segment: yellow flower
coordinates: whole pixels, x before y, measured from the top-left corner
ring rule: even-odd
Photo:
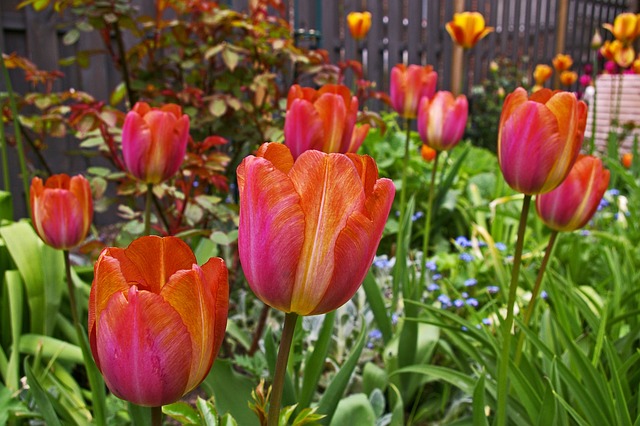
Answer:
[[[484,17],[479,12],[464,12],[462,13],[455,13],[452,21],[448,22],[446,25],[446,29],[455,43],[466,49],[471,48],[481,39],[494,30],[493,27],[486,27]]]
[[[608,30],[614,35],[614,37],[625,45],[627,45],[632,42],[639,34],[639,22],[638,15],[631,13],[622,13],[615,17],[613,25],[606,23],[602,27]]]
[[[347,22],[350,32],[354,39],[359,40],[365,38],[371,26],[371,16],[370,12],[350,12],[347,17]]]
[[[575,83],[578,77],[577,73],[573,71],[569,71],[565,70],[560,75],[560,83],[566,86],[570,86]]]
[[[573,64],[573,61],[570,55],[560,53],[555,56],[553,60],[552,59],[553,66],[557,72],[561,72],[570,69]]]
[[[537,85],[542,86],[549,79],[552,74],[553,70],[549,65],[543,64],[538,64],[534,70],[533,77]]]

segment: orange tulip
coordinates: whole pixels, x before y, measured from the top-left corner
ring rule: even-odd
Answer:
[[[81,175],[70,177],[65,174],[58,174],[48,178],[45,183],[38,177],[33,178],[30,189],[30,201],[34,227],[37,233],[46,244],[57,249],[68,250],[80,244],[85,238],[90,228],[93,216],[93,204],[89,182]]]
[[[359,287],[371,265],[389,213],[395,192],[393,182],[388,179],[378,179],[377,165],[371,157],[352,154],[328,154],[313,150],[304,152],[295,161],[286,145],[267,142],[261,146],[256,155],[246,157],[237,169],[240,204],[238,245],[240,260],[247,280],[254,293],[266,304],[282,311],[302,315],[315,315],[335,310],[349,300]]]
[[[353,38],[357,40],[363,39],[367,34],[371,26],[371,13],[367,11],[365,12],[352,12],[347,15],[347,19],[348,27]]]
[[[357,151],[367,134],[369,129],[368,125],[355,128],[358,110],[358,100],[345,85],[328,84],[323,86],[317,91],[311,88],[303,88],[295,84],[289,89],[284,129],[285,144],[290,148],[295,159],[307,150],[314,149],[329,153],[334,152],[344,153]]]
[[[543,86],[547,80],[552,76],[553,70],[549,65],[543,64],[538,64],[535,68],[533,73],[533,77],[537,85]]]
[[[583,227],[591,218],[596,211],[609,183],[610,172],[604,168],[600,159],[592,156],[580,155],[565,180],[554,190],[536,197],[536,208],[539,216],[548,227],[557,231],[572,231]]]
[[[459,143],[464,133],[467,121],[468,113],[468,104],[466,96],[462,95],[454,97],[452,93],[447,91],[440,91],[431,99],[424,97],[420,103],[417,120],[418,131],[423,143],[438,151],[450,150]]]
[[[438,76],[431,66],[425,66],[411,65],[407,67],[403,64],[399,64],[394,66],[391,72],[390,89],[390,98],[391,104],[395,111],[401,116],[405,118],[412,119],[416,118],[417,113],[420,100],[424,97],[430,98],[434,96]]]
[[[621,162],[623,166],[624,167],[628,169],[631,168],[633,161],[633,154],[631,153],[624,153],[621,158]]]
[[[576,82],[578,78],[578,76],[576,72],[572,71],[563,71],[560,75],[560,83],[566,86],[570,86]]]
[[[465,12],[461,13],[454,13],[453,20],[446,24],[446,29],[454,42],[466,49],[474,47],[477,42],[494,30],[493,27],[486,27],[484,17],[479,12]]]
[[[436,150],[432,148],[425,144],[422,144],[421,149],[421,155],[423,159],[427,162],[430,162],[434,160],[436,156],[437,152]]]
[[[600,48],[600,54],[606,59],[610,61],[614,61],[615,51],[615,50],[619,48],[620,44],[618,44],[614,46],[611,41],[608,40],[604,42],[604,43]]]
[[[499,123],[498,148],[498,159],[505,180],[514,190],[528,195],[548,192],[558,186],[568,174],[579,153],[582,143],[586,124],[587,106],[583,101],[578,101],[573,93],[542,89],[534,93],[529,98],[524,88],[518,88],[506,97]]]
[[[561,72],[570,69],[573,64],[573,60],[570,55],[562,54],[557,54],[552,61],[553,66],[557,72]]]
[[[632,66],[633,72],[636,74],[640,74],[640,57],[638,57],[633,61]]]
[[[638,35],[638,26],[640,25],[638,15],[631,13],[621,13],[614,19],[614,23],[613,25],[606,23],[601,26],[611,32],[616,39],[625,45],[631,44]]]
[[[160,406],[174,402],[199,385],[208,373],[222,343],[226,327],[228,304],[228,292],[227,270],[222,259],[213,257],[201,267],[197,265],[196,258],[187,244],[175,237],[146,236],[135,240],[125,249],[111,247],[104,249],[94,267],[94,278],[90,292],[88,325],[91,351],[109,389],[118,397],[142,406]]]
[[[128,172],[141,181],[151,184],[157,184],[170,178],[178,171],[184,159],[189,135],[189,117],[183,114],[180,106],[173,104],[167,104],[160,108],[151,108],[146,102],[138,102],[126,116],[122,131],[122,147],[124,162]]]

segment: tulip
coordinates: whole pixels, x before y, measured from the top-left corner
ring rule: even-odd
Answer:
[[[265,142],[255,155],[246,157],[237,169],[240,204],[238,246],[240,259],[246,279],[254,293],[266,304],[287,313],[302,315],[317,315],[337,309],[351,298],[362,282],[372,262],[393,201],[395,189],[391,179],[378,179],[377,167],[373,158],[351,154],[328,154],[317,151],[305,151],[295,161],[287,145]]]
[[[579,84],[584,87],[591,85],[592,81],[592,80],[591,76],[587,74],[584,74],[580,76],[579,80]]]
[[[577,73],[573,71],[562,71],[560,75],[560,83],[566,86],[569,86],[573,84],[577,81],[578,77]]]
[[[467,49],[474,47],[477,42],[494,30],[493,27],[486,27],[484,17],[479,12],[465,12],[461,13],[454,13],[453,20],[446,24],[446,29],[455,43]]]
[[[68,250],[80,244],[85,238],[91,225],[93,214],[93,205],[90,185],[86,178],[80,175],[70,177],[66,174],[58,174],[48,178],[45,183],[38,177],[33,178],[30,189],[30,201],[33,219],[33,224],[37,233],[46,244],[57,249]]]
[[[573,60],[570,55],[564,54],[557,54],[552,60],[552,64],[556,71],[560,73],[563,71],[570,69],[573,64]]]
[[[533,73],[533,77],[536,83],[536,85],[543,86],[547,80],[551,77],[553,70],[549,65],[543,64],[538,64],[535,68]]]
[[[189,135],[189,119],[187,115],[183,115],[181,107],[174,104],[167,104],[160,108],[151,108],[146,102],[138,102],[126,116],[122,131],[122,147],[124,162],[128,172],[138,179],[148,184],[157,184],[170,178],[178,171],[184,159]]]
[[[632,64],[632,69],[636,74],[640,74],[640,57],[639,57],[635,59]]]
[[[600,159],[592,156],[580,155],[565,180],[554,190],[536,197],[536,209],[541,220],[550,228],[556,231],[572,231],[583,227],[591,218],[596,211],[609,183],[610,172],[604,168]]]
[[[529,195],[547,192],[558,186],[569,172],[579,153],[582,143],[586,124],[587,106],[583,101],[578,101],[573,93],[542,89],[534,93],[529,98],[524,88],[518,88],[506,97],[499,122],[498,149],[499,163],[506,182],[516,191]]]
[[[363,39],[367,34],[371,26],[371,13],[367,11],[365,12],[352,12],[347,15],[347,21],[348,27],[353,38],[357,40]]]
[[[156,407],[174,402],[199,385],[208,373],[224,338],[228,306],[228,290],[227,271],[222,258],[212,258],[201,267],[197,265],[196,258],[187,244],[175,237],[146,236],[135,240],[125,249],[109,247],[103,250],[94,267],[94,278],[90,294],[88,327],[91,351],[109,389],[118,397],[139,405]]]
[[[594,34],[591,41],[591,48],[594,49],[598,49],[601,47],[603,43],[603,39],[601,35],[599,30],[596,28],[594,32]]]
[[[635,58],[635,51],[632,45],[626,46],[622,44],[619,40],[614,40],[610,45],[610,49],[613,54],[613,59],[616,63],[616,64],[622,68],[627,68],[632,65]]]
[[[621,158],[621,162],[623,166],[624,167],[628,169],[631,168],[633,160],[633,154],[631,153],[624,153]]]
[[[423,159],[427,162],[430,162],[434,160],[436,156],[437,152],[436,150],[432,148],[425,144],[422,144],[421,149],[421,155]]]
[[[465,95],[460,95],[456,98],[451,92],[445,91],[438,91],[433,99],[423,98],[420,103],[417,120],[418,131],[423,143],[438,151],[442,151],[449,150],[458,144],[463,135],[466,125],[468,113],[468,103]]]
[[[352,95],[347,86],[327,84],[318,90],[293,85],[289,90],[285,120],[284,131],[285,143],[290,149],[294,158],[299,157],[304,151],[314,149],[328,153],[337,152],[341,153],[356,152],[359,148],[367,134],[369,126],[362,126],[356,129],[355,125],[358,111],[358,98]]]
[[[603,28],[609,30],[617,40],[626,45],[630,44],[638,35],[638,30],[639,20],[637,15],[633,13],[620,13],[614,20],[614,24],[612,25],[608,23],[602,24]]]
[[[434,96],[437,82],[437,74],[431,66],[423,66],[398,64],[394,66],[391,72],[390,89],[390,98],[391,104],[395,111],[401,116],[408,119],[412,119],[416,118],[417,113],[420,100],[424,97],[430,98]]]

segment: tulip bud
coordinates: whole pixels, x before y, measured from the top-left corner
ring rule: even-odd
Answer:
[[[610,172],[604,168],[600,159],[590,156],[580,155],[564,181],[554,190],[536,197],[536,208],[539,216],[546,225],[555,231],[572,231],[583,227],[591,218],[595,212],[609,184]]]
[[[417,120],[418,131],[423,143],[438,151],[449,150],[458,144],[464,133],[468,115],[468,103],[465,95],[459,95],[456,99],[451,92],[445,91],[439,91],[431,100],[425,97],[421,100]]]
[[[628,152],[626,153],[624,153],[621,158],[621,162],[623,166],[624,167],[628,169],[631,168],[633,161],[633,154]]]
[[[518,88],[506,97],[499,122],[498,151],[499,164],[506,182],[515,190],[529,195],[547,192],[558,186],[569,172],[578,155],[583,141],[586,124],[587,106],[583,101],[578,101],[573,93],[542,89],[534,93],[529,98],[524,88]]]
[[[594,49],[598,49],[602,46],[603,40],[599,30],[595,28],[594,34],[591,41],[591,48]]]
[[[422,144],[421,149],[421,155],[423,159],[427,162],[430,162],[434,160],[436,156],[437,152],[436,150],[432,148],[425,144]]]
[[[388,179],[378,179],[377,165],[371,157],[352,154],[328,154],[313,150],[303,152],[295,161],[286,145],[274,143],[262,144],[256,156],[247,156],[237,169],[240,205],[238,248],[243,271],[252,290],[266,304],[282,311],[302,315],[316,315],[335,310],[349,300],[359,287],[371,265],[389,213],[395,192],[393,182]]]
[[[122,148],[124,161],[128,172],[141,181],[150,184],[157,184],[170,178],[178,171],[184,159],[189,135],[189,119],[187,115],[183,115],[181,107],[174,104],[168,104],[160,108],[151,108],[146,102],[138,102],[126,116],[122,131]]]
[[[70,177],[65,174],[58,174],[48,178],[44,184],[41,179],[37,177],[33,178],[30,189],[30,201],[34,227],[37,233],[46,244],[57,249],[68,250],[80,244],[85,238],[90,228],[93,216],[93,204],[89,182],[81,175]]]
[[[146,236],[135,240],[125,249],[111,247],[104,249],[94,267],[94,278],[90,292],[88,325],[91,351],[109,389],[118,397],[138,405],[157,406],[173,403],[200,384],[208,373],[222,343],[226,327],[228,304],[228,291],[227,270],[222,259],[213,257],[201,267],[197,265],[196,258],[187,244],[175,237]]]
[[[420,100],[424,97],[432,98],[435,92],[438,76],[431,66],[425,66],[411,65],[407,67],[403,64],[398,64],[391,70],[390,95],[391,105],[398,114],[405,118],[412,119],[416,118]]]

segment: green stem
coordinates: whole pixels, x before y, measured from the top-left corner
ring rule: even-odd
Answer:
[[[76,294],[75,287],[72,280],[70,259],[68,250],[64,250],[63,255],[65,264],[65,268],[67,287],[69,295],[69,303],[75,330],[77,335],[82,354],[85,367],[91,390],[92,398],[93,414],[96,425],[101,426],[106,425],[106,413],[104,383],[98,370],[90,350],[86,335],[79,321],[78,308],[76,301]]]
[[[16,143],[23,186],[26,208],[29,215],[31,218],[31,208],[29,200],[29,181],[23,144],[20,130],[20,126],[17,107],[15,99],[15,95],[12,86],[9,74],[5,64],[4,59],[0,60],[6,89],[8,93],[9,103],[12,115]]]
[[[124,44],[123,38],[119,23],[116,21],[113,26],[114,28],[118,50],[120,57],[119,59],[122,72],[123,80],[125,84],[126,91],[130,106],[133,106],[137,101],[137,97],[131,83],[131,79],[128,66],[128,62],[126,56],[126,50]]]
[[[556,240],[559,232],[554,230],[551,234],[536,280],[534,287],[532,291],[531,299],[525,312],[523,323],[525,327],[528,325],[533,313],[542,285],[542,280]],[[520,362],[524,340],[524,333],[521,333],[516,347],[515,360],[515,365],[518,366]]]
[[[155,407],[151,407],[151,422],[152,426],[161,426],[162,424],[162,406],[157,406]]]
[[[507,421],[506,412],[507,399],[509,390],[508,383],[508,372],[511,343],[511,330],[514,320],[514,315],[513,310],[515,305],[519,274],[521,262],[526,225],[531,199],[531,195],[525,195],[522,208],[518,230],[514,257],[514,261],[509,289],[506,319],[501,323],[503,338],[501,356],[499,360],[498,370],[497,397],[497,413],[496,426],[505,426]]]
[[[0,147],[2,158],[3,180],[3,184],[5,192],[10,192],[11,188],[10,184],[9,175],[8,154],[6,146],[6,139],[4,121],[3,117],[0,114]]]
[[[276,364],[276,368],[273,381],[268,416],[267,426],[278,426],[280,414],[282,395],[286,370],[292,342],[298,315],[295,313],[286,313],[285,316],[284,326],[282,335]]]
[[[421,271],[420,284],[419,288],[423,288],[426,281],[426,268],[430,238],[430,233],[435,187],[436,174],[438,162],[440,156],[440,152],[436,150],[436,157],[435,155],[432,171],[428,199],[427,211],[425,220],[423,236],[423,242]]]
[[[144,221],[144,235],[146,236],[150,235],[151,229],[151,208],[153,197],[153,184],[149,183],[147,185],[146,200],[145,204]]]
[[[410,119],[406,118],[405,122],[406,136],[404,154],[402,176],[402,182],[400,198],[400,224],[405,217],[403,217],[406,210],[406,188],[407,174],[409,159],[410,135]]]

